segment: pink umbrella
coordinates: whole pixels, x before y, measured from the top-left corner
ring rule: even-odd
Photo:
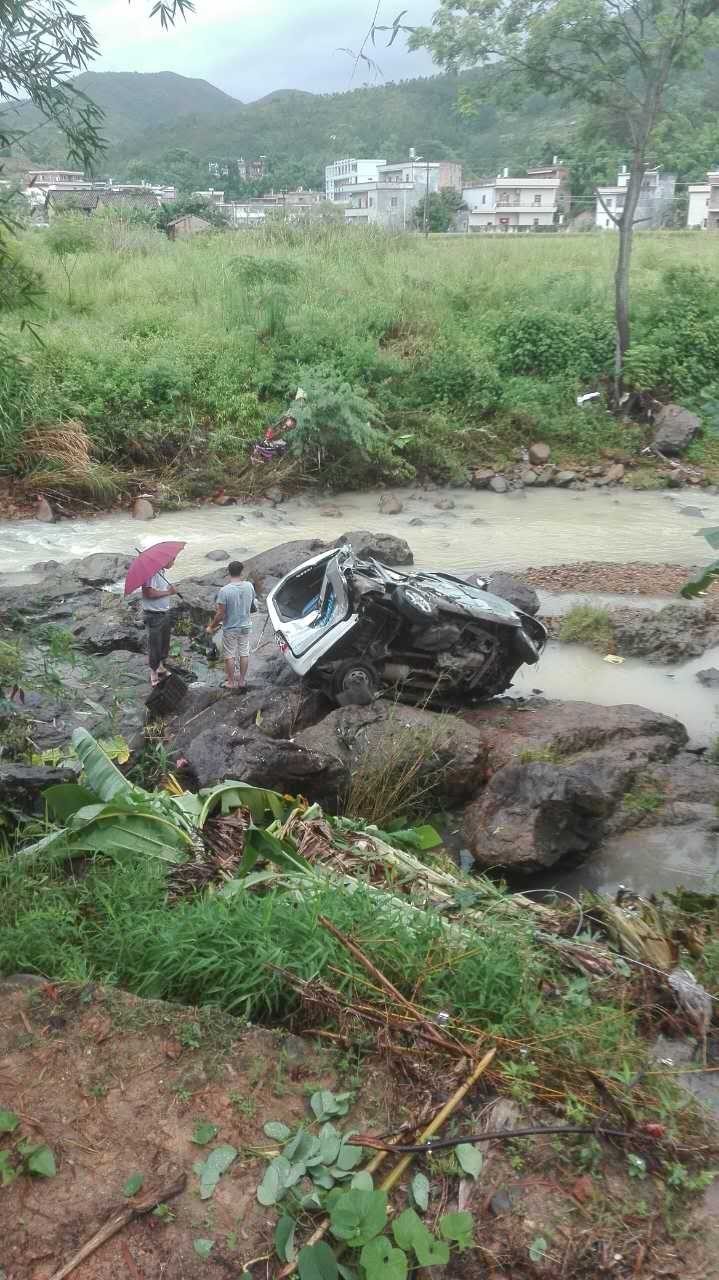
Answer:
[[[167,541],[157,543],[140,553],[129,567],[125,581],[124,594],[128,595],[146,583],[156,574],[168,566],[185,546],[186,542],[176,541]]]

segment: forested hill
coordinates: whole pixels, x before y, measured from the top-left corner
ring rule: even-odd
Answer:
[[[359,88],[347,93],[327,95],[288,90],[275,92],[246,105],[205,82],[169,73],[88,73],[78,79],[81,89],[104,109],[108,149],[97,168],[118,178],[152,178],[175,182],[186,188],[208,185],[208,162],[267,155],[271,167],[267,185],[321,185],[326,161],[341,154],[402,158],[413,145],[422,156],[462,160],[467,178],[496,172],[505,165],[517,168],[550,160],[556,153],[574,166],[578,195],[595,180],[610,177],[625,151],[620,122],[607,122],[612,143],[604,142],[595,118],[589,125],[576,108],[534,95],[502,106],[480,104],[470,116],[458,108],[458,91],[476,86],[481,75],[439,76]],[[687,72],[672,96],[670,116],[659,133],[654,161],[675,169],[683,180],[693,180],[719,161],[719,50],[708,52],[703,69]],[[63,160],[61,141],[51,130],[39,129],[28,140],[28,155],[37,163]],[[228,187],[239,185],[231,174]]]

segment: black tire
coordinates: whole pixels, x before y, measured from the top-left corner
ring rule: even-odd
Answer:
[[[392,595],[392,599],[395,606],[400,613],[414,623],[421,623],[427,626],[438,617],[438,611],[428,594],[413,586],[397,586]]]
[[[373,700],[379,690],[379,677],[372,664],[362,659],[355,660],[349,659],[340,664],[334,673],[332,681],[332,691],[335,697],[350,701],[353,695],[357,696],[358,702],[365,703]]]

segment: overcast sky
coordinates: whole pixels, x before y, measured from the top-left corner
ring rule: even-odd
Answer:
[[[77,7],[90,18],[103,52],[91,69],[119,71],[171,71],[208,80],[241,101],[251,101],[277,89],[296,88],[318,93],[340,91],[379,81],[360,63],[352,79],[353,60],[340,48],[359,49],[373,17],[376,0],[364,0],[348,6],[340,0],[196,0],[196,13],[168,33],[162,32],[157,19],[147,19],[152,0],[120,0],[87,0]],[[434,73],[428,54],[407,52],[405,40],[398,38],[391,49],[369,50],[381,66],[384,80],[395,80]],[[410,9],[405,20],[414,24],[429,22],[438,0],[381,0],[378,22],[390,24],[406,3]]]

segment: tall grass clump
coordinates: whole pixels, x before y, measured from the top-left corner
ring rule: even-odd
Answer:
[[[577,605],[568,611],[560,622],[559,637],[561,642],[583,644],[603,652],[611,651],[614,640],[614,635],[611,616],[607,610],[589,605]]]
[[[22,471],[21,434],[26,427],[79,419],[91,437],[95,461],[119,468],[166,466],[184,449],[184,472],[238,464],[261,428],[280,413],[303,379],[315,384],[314,424],[303,433],[303,462],[331,486],[356,487],[411,478],[463,479],[470,463],[502,463],[539,434],[552,445],[557,462],[595,456],[598,450],[635,442],[602,411],[576,407],[577,393],[601,385],[611,366],[611,237],[596,236],[423,238],[356,231],[332,224],[303,228],[278,222],[251,236],[232,232],[170,244],[160,232],[129,220],[103,216],[75,229],[28,234],[21,249],[46,286],[40,345],[15,327],[11,337],[17,363],[0,371],[0,464]],[[699,403],[702,391],[719,381],[719,272],[707,238],[677,233],[644,233],[638,237],[634,269],[634,346],[627,358],[630,385]],[[362,401],[361,421],[349,423],[352,462],[348,458],[348,408]],[[323,397],[328,386],[342,390],[334,408]]]

